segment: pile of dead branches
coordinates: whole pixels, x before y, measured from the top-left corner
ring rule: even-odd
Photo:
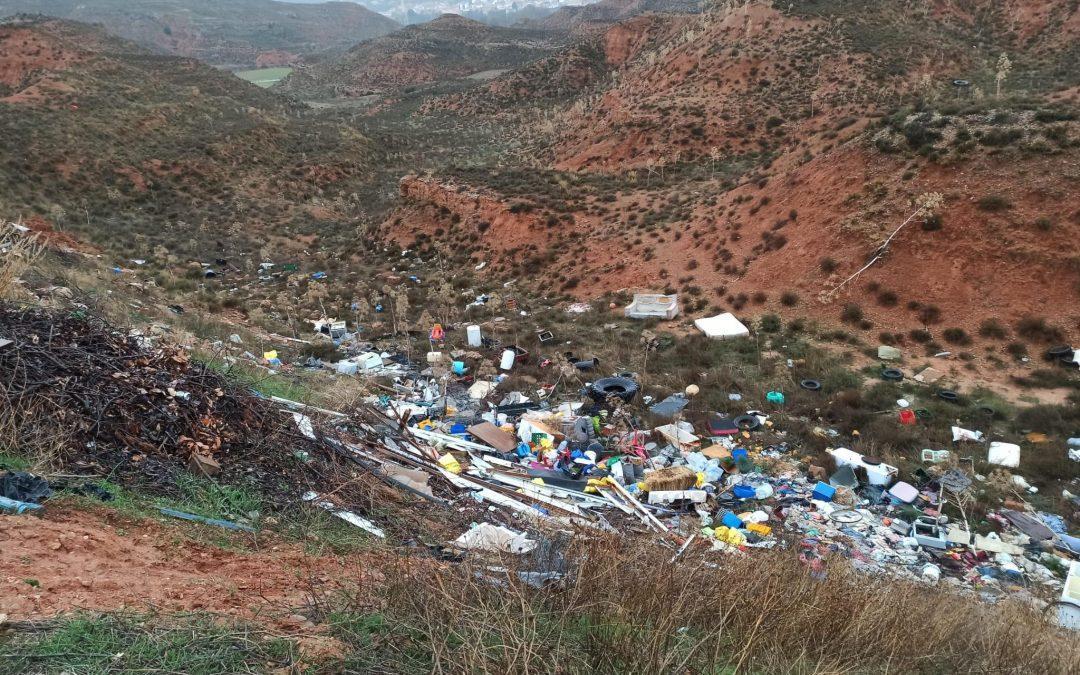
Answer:
[[[21,418],[21,424],[35,426],[62,440],[58,454],[65,465],[92,466],[109,475],[137,474],[159,481],[170,481],[175,470],[189,465],[194,457],[218,465],[223,476],[240,475],[266,483],[289,476],[300,463],[296,454],[315,451],[318,444],[299,433],[291,416],[205,365],[192,360],[187,351],[172,345],[158,344],[116,328],[81,310],[60,311],[3,304],[0,308],[0,336],[13,341],[0,349],[0,412],[8,419]]]

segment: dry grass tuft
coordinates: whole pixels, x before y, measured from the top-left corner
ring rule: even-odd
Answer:
[[[31,267],[40,256],[43,250],[36,237],[28,236],[6,229],[0,233],[0,299],[14,299],[17,293],[18,281],[22,275]],[[0,222],[0,226],[6,225]]]
[[[516,572],[530,567],[513,560],[501,561],[506,570],[495,572],[481,564],[467,563],[400,575],[381,592],[381,611],[343,622],[351,628],[339,635],[354,647],[353,667],[393,664],[393,672],[647,672],[1022,672],[1063,673],[1080,661],[1080,640],[1051,628],[1036,609],[1019,601],[990,605],[968,597],[892,579],[881,579],[855,572],[845,561],[832,561],[824,578],[815,578],[793,553],[761,551],[742,557],[687,556],[673,563],[670,550],[650,544],[614,539],[584,541],[579,536],[565,555],[572,584],[538,590],[520,581]]]
[[[58,425],[39,424],[43,411],[12,403],[6,396],[0,396],[0,455],[18,458],[24,461],[30,471],[40,474],[48,474],[57,471],[62,465],[61,458],[72,440],[67,430]]]

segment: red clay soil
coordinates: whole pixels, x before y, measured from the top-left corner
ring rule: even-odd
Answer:
[[[27,28],[0,26],[0,92],[7,90],[7,96],[0,95],[0,102],[13,104],[50,105],[50,99],[60,94],[71,93],[73,88],[61,80],[59,73],[86,59],[89,55],[84,51],[74,49],[52,36]]]
[[[937,329],[959,326],[974,335],[983,319],[995,318],[1009,325],[1026,315],[1045,316],[1072,337],[1080,336],[1080,314],[1076,301],[1080,278],[1074,243],[1080,231],[1080,204],[1072,195],[1069,176],[1076,170],[1076,153],[1026,159],[979,156],[959,167],[922,163],[914,177],[901,178],[912,161],[884,156],[851,144],[825,153],[799,168],[773,176],[763,189],[750,183],[720,196],[717,204],[697,203],[690,218],[676,226],[684,236],[665,235],[634,245],[635,232],[624,224],[645,191],[619,194],[608,206],[620,216],[605,223],[588,212],[577,210],[572,221],[547,228],[539,211],[515,213],[509,209],[515,201],[481,189],[414,177],[403,179],[401,190],[406,206],[385,222],[384,231],[404,246],[411,246],[418,231],[435,238],[439,229],[475,231],[479,222],[491,224],[472,252],[474,262],[486,260],[491,273],[498,275],[509,255],[531,248],[540,252],[574,232],[588,232],[588,245],[554,246],[557,258],[544,269],[570,271],[583,281],[569,292],[585,300],[623,288],[680,288],[679,279],[691,279],[710,303],[726,307],[728,296],[765,292],[767,303],[745,307],[745,315],[774,311],[837,323],[844,303],[859,303],[873,323],[872,336],[883,330],[908,331],[921,326],[908,301],[937,305],[942,317]],[[911,199],[927,191],[944,195],[941,230],[924,232],[919,222],[911,223],[892,244],[888,256],[826,303],[819,299],[864,264],[884,238],[912,212]],[[1006,195],[1012,206],[1005,212],[980,211],[977,200],[988,195]],[[728,251],[734,264],[747,260],[746,271],[731,273],[717,265],[719,249]],[[776,250],[761,250],[763,235],[782,234],[787,243]],[[898,303],[890,308],[879,305],[875,296],[885,290],[896,294]],[[780,296],[787,291],[799,294],[797,307],[780,307]],[[820,261],[828,256],[839,264],[832,275],[821,272]],[[863,197],[868,186],[877,186],[884,196]],[[1041,218],[1054,223],[1049,233],[1035,226]],[[460,226],[439,215],[448,212],[460,216]],[[644,245],[653,247],[652,257],[644,255]]]
[[[264,68],[290,66],[301,61],[300,55],[286,51],[277,49],[259,53],[255,61],[256,68]]]
[[[1044,315],[1075,336],[1080,334],[1080,317],[1076,301],[1080,280],[1074,243],[1080,231],[1080,203],[1070,198],[1069,173],[1076,170],[1075,155],[1016,161],[980,156],[961,168],[927,164],[908,183],[900,180],[903,162],[869,155],[859,148],[847,148],[823,157],[787,175],[776,187],[754,192],[755,196],[770,195],[773,199],[753,217],[747,211],[743,242],[760,240],[760,233],[794,209],[799,217],[781,230],[789,240],[784,248],[762,254],[733,288],[747,292],[765,290],[776,299],[781,291],[797,291],[813,313],[836,319],[844,302],[859,302],[879,326],[900,329],[919,327],[912,313],[902,308],[910,300],[939,306],[943,325],[975,329],[984,318],[997,318],[1009,324],[1025,315]],[[894,241],[886,258],[863,274],[832,306],[815,305],[820,292],[831,290],[870,259],[877,244],[912,212],[909,199],[925,192],[940,192],[945,198],[942,230],[927,232],[914,222]],[[867,219],[876,230],[869,234],[844,228],[844,218],[859,213],[861,202],[848,203],[851,196],[864,191],[866,185],[880,185],[890,193],[883,200],[884,217]],[[976,202],[987,195],[1006,195],[1013,205],[1006,212],[992,213],[978,209]],[[896,292],[900,301],[898,307],[884,308],[876,304],[874,288]],[[832,278],[820,271],[819,262],[829,256],[841,264]],[[1055,224],[1048,233],[1034,225],[1042,217]]]
[[[330,557],[307,556],[299,545],[260,538],[258,551],[227,550],[191,541],[187,524],[168,525],[149,520],[133,521],[106,509],[85,510],[49,505],[44,516],[0,516],[0,612],[12,620],[41,619],[77,610],[208,611],[282,627],[298,627],[297,611],[311,587],[326,591],[341,587],[379,582],[383,577],[369,555]]]
[[[1028,43],[1042,39],[1046,40],[1046,47],[1055,49],[1066,47],[1080,37],[1080,13],[1074,3],[1066,3],[1055,0],[999,0],[995,3],[1001,16],[1007,17],[1010,26],[1016,33],[1020,40]],[[974,11],[961,9],[957,3],[946,0],[938,0],[932,10],[935,17],[956,18],[970,25],[975,23]],[[977,4],[972,9],[979,9]]]
[[[960,69],[980,66],[970,62],[969,48],[964,41],[936,44],[937,58],[909,62],[903,75],[892,74],[886,79],[893,95],[881,95],[882,82],[870,77],[872,55],[852,49],[821,19],[800,19],[766,5],[749,3],[741,7],[696,15],[644,15],[610,27],[601,39],[607,64],[616,67],[617,80],[604,90],[596,103],[581,102],[555,117],[559,127],[554,142],[556,168],[616,170],[644,166],[648,161],[707,155],[711,148],[745,151],[777,139],[765,123],[770,117],[783,121],[783,132],[803,140],[808,135],[800,123],[807,108],[831,114],[834,120],[889,112],[920,86],[919,81],[942,82]],[[911,27],[975,31],[990,5],[999,5],[1000,20],[1014,31],[1018,49],[1030,56],[1059,53],[1080,39],[1080,11],[1054,0],[1007,0],[997,3],[981,3],[979,22],[950,2],[936,3],[933,21]],[[800,66],[813,62],[811,72]]]
[[[64,232],[57,231],[48,221],[39,216],[33,216],[20,223],[37,236],[39,241],[48,247],[60,250],[67,249],[82,252],[97,252],[97,248],[81,241]]]
[[[26,84],[26,80],[38,71],[60,71],[87,58],[85,53],[68,47],[52,37],[29,28],[9,27],[0,27],[0,84],[15,87]]]

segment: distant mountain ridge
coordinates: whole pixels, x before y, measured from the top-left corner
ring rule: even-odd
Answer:
[[[563,44],[560,34],[540,29],[495,27],[453,14],[446,14],[430,22],[409,26],[393,33],[362,42],[338,58],[330,58],[297,70],[281,84],[282,90],[309,97],[360,96],[398,87],[464,77],[478,72],[518,67],[547,55]]]
[[[162,53],[195,58],[213,65],[231,67],[282,65],[297,61],[303,56],[317,53],[343,51],[357,42],[389,33],[400,27],[398,23],[359,4],[351,2],[326,2],[315,4],[301,4],[260,0],[0,0],[0,18],[21,13],[33,13],[103,26],[110,33]]]
[[[234,251],[255,249],[274,233],[291,236],[294,227],[310,227],[311,221],[338,223],[338,212],[327,206],[319,208],[312,202],[313,196],[354,192],[366,177],[373,152],[370,141],[359,134],[324,121],[304,118],[302,107],[221,70],[188,58],[159,55],[103,32],[99,27],[46,18],[23,18],[0,23],[0,136],[5,140],[0,159],[0,212],[43,217],[85,242],[145,259],[158,246],[175,255],[195,256],[217,241]]]
[[[542,20],[523,22],[527,26],[550,30],[581,32],[600,27],[604,27],[643,13],[668,13],[693,14],[701,11],[702,0],[601,0],[587,5],[564,6]]]

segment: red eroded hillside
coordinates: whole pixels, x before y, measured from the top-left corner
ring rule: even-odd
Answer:
[[[905,11],[890,3],[862,0],[837,7],[823,3],[794,3],[783,9],[764,3],[729,4],[701,14],[645,14],[607,27],[592,47],[593,76],[569,81],[559,76],[566,64],[582,60],[582,48],[577,46],[495,80],[481,90],[450,96],[429,106],[499,116],[512,114],[514,106],[541,108],[548,128],[535,153],[557,168],[615,171],[707,157],[761,152],[774,153],[802,145],[813,151],[813,135],[820,113],[865,120],[923,100],[971,99],[996,91],[995,66],[1003,52],[1012,55],[1006,86],[1047,92],[1076,85],[1075,61],[1080,55],[1076,33],[1080,18],[1077,8],[1051,0],[1026,5],[983,2],[928,3],[917,11]],[[951,84],[958,78],[971,84],[960,92]]]
[[[530,23],[549,30],[567,30],[585,34],[596,31],[634,16],[649,13],[695,13],[701,10],[700,3],[695,0],[598,0],[600,1],[578,6],[565,6],[543,19]]]
[[[760,292],[767,297],[755,311],[778,306],[786,293],[798,297],[790,311],[837,321],[845,303],[858,303],[878,330],[907,330],[919,326],[918,312],[906,307],[911,301],[940,308],[940,324],[974,329],[989,316],[1011,323],[1030,313],[1054,316],[1061,327],[1080,335],[1080,252],[1073,243],[1080,237],[1080,204],[1073,189],[1080,170],[1077,155],[1005,163],[990,156],[977,157],[960,169],[921,162],[912,172],[911,163],[853,143],[770,180],[763,188],[748,182],[714,203],[704,198],[694,201],[684,221],[646,234],[627,223],[648,199],[643,191],[619,192],[612,205],[616,218],[597,216],[598,200],[590,200],[568,220],[548,217],[539,209],[521,209],[519,198],[411,176],[401,183],[406,206],[397,215],[407,227],[388,225],[388,232],[404,246],[422,245],[427,238],[451,241],[461,231],[460,245],[471,249],[473,262],[486,261],[497,275],[537,266],[540,277],[585,299],[626,287],[677,290],[689,299],[704,298],[707,305],[740,308]],[[835,296],[830,292],[872,257],[880,243],[913,212],[912,199],[929,191],[944,195],[939,224],[920,217],[908,224],[891,244],[887,255]],[[990,212],[979,204],[1004,194],[1009,207]]]
[[[77,49],[65,39],[62,31],[47,33],[14,23],[0,26],[0,101],[7,103],[48,103],[55,95],[70,92],[70,88],[58,74],[92,58],[93,43]]]
[[[86,53],[68,49],[62,44],[41,33],[16,26],[0,26],[0,84],[12,88],[23,86],[29,79],[42,70],[59,70],[86,58]]]
[[[322,120],[299,120],[301,109],[287,100],[220,70],[189,59],[154,55],[135,45],[106,35],[99,28],[52,19],[24,17],[0,26],[0,130],[5,152],[0,153],[0,205],[11,218],[41,216],[93,246],[122,248],[126,258],[147,258],[156,245],[174,251],[246,240],[259,247],[262,237],[249,235],[312,221],[311,197],[323,190],[352,192],[365,184],[371,145],[363,136]],[[321,213],[341,214],[340,202],[326,207]]]
[[[742,241],[757,242],[778,223],[787,222],[779,231],[788,241],[778,249],[762,252],[730,290],[740,292],[768,291],[775,307],[783,292],[796,292],[814,313],[838,319],[842,303],[857,302],[878,326],[896,329],[918,327],[917,311],[906,308],[911,301],[939,307],[941,324],[975,329],[983,319],[994,316],[1010,324],[1028,314],[1048,315],[1074,334],[1080,334],[1080,251],[1073,244],[1080,235],[1080,202],[1075,199],[1074,182],[1080,174],[1080,156],[1035,158],[1008,165],[993,156],[978,156],[961,168],[921,163],[907,181],[901,177],[911,170],[909,161],[889,158],[856,146],[826,154],[780,178],[762,190],[743,189],[735,192],[773,197],[751,217],[752,202],[744,202],[741,212],[747,224]],[[882,259],[834,296],[830,292],[873,257],[877,246],[914,211],[913,198],[928,191],[943,194],[946,204],[939,210],[940,224],[919,217],[902,230]],[[823,259],[838,262],[832,274],[822,271]],[[1007,208],[986,210],[997,199],[1006,200]],[[735,256],[748,254],[746,243],[741,245]]]
[[[1028,42],[1037,49],[1045,51],[1070,47],[1080,36],[1080,6],[1076,2],[1056,0],[1000,0],[994,3],[982,2],[957,3],[946,0],[937,0],[932,7],[932,15],[939,20],[957,21],[970,26],[975,26],[986,17],[994,17],[1005,27],[1014,33],[1017,39]]]
[[[782,310],[839,323],[844,306],[848,323],[874,332],[957,326],[973,332],[989,317],[1013,323],[1026,315],[1045,314],[1064,330],[1080,334],[1080,257],[1074,243],[1080,233],[1080,200],[1076,195],[1080,139],[1075,52],[1076,7],[1065,3],[926,2],[911,11],[877,0],[853,0],[847,3],[725,4],[699,15],[641,15],[609,27],[602,35],[470,91],[432,101],[427,110],[455,110],[521,124],[528,166],[454,170],[402,183],[402,206],[383,226],[387,235],[411,248],[449,247],[494,275],[542,278],[545,289],[588,298],[629,286],[681,292],[691,312]],[[839,284],[869,261],[892,232],[912,214],[917,196],[939,192],[944,203],[934,215],[920,214],[898,234],[880,260],[839,291]],[[590,78],[560,79],[565,66],[588,56]]]
[[[748,4],[741,7],[693,16],[646,16],[614,26],[603,37],[609,64],[616,66],[612,85],[559,115],[553,161],[558,168],[609,170],[718,154],[768,152],[804,142],[810,132],[805,121],[821,112],[863,118],[887,111],[920,95],[946,95],[948,74],[963,73],[975,63],[970,47],[944,24],[927,22],[925,38],[934,48],[921,55],[909,48],[886,52],[865,48],[863,28],[842,29],[830,18],[790,15],[763,4]],[[898,18],[882,17],[883,30],[894,30],[898,36],[921,29]]]

